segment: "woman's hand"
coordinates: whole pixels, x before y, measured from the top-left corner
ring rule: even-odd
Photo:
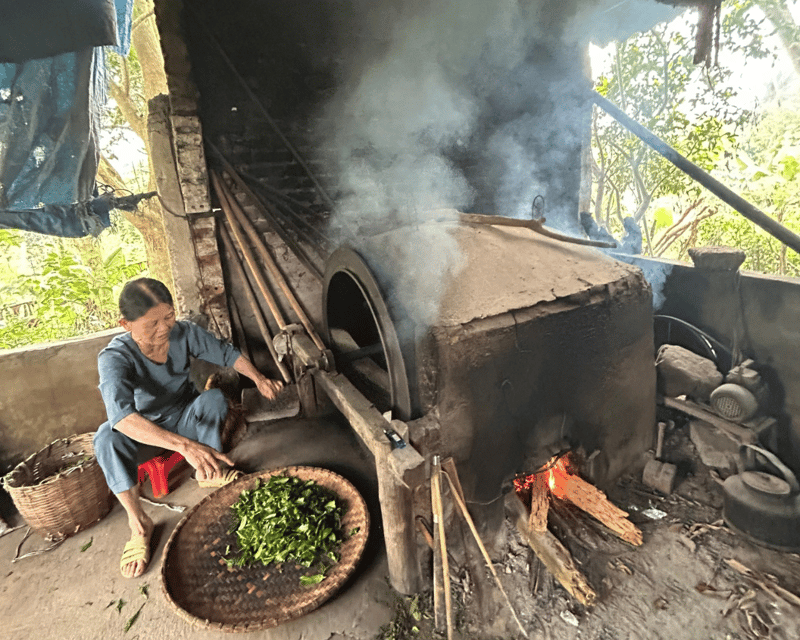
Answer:
[[[256,381],[256,385],[258,390],[262,396],[270,400],[273,400],[284,386],[282,382],[278,380],[274,380],[261,376],[260,380]]]
[[[222,473],[223,463],[229,467],[233,467],[234,463],[228,456],[204,444],[190,440],[181,446],[180,452],[191,466],[196,470],[196,479],[203,480],[214,478]]]
[[[270,400],[274,399],[279,391],[283,388],[283,381],[269,379],[259,372],[251,362],[241,354],[233,366],[236,371],[249,378],[254,382],[258,390],[262,396]]]

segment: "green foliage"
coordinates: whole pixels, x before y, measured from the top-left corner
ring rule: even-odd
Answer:
[[[302,576],[300,580],[303,585],[317,584],[324,579],[326,566],[339,561],[338,548],[343,539],[341,529],[341,519],[345,511],[331,492],[311,481],[304,481],[296,477],[275,475],[268,481],[242,493],[237,502],[231,507],[233,519],[231,531],[235,533],[240,552],[228,561],[230,565],[244,566],[259,563],[265,564],[291,562],[306,567],[319,564],[318,569],[313,575]]]
[[[731,69],[724,66],[725,60],[777,58],[778,50],[769,48],[765,38],[777,31],[798,30],[796,23],[770,24],[761,9],[773,17],[781,11],[768,12],[768,5],[785,8],[786,0],[736,0],[723,6],[720,64],[708,68],[693,65],[695,18],[681,18],[618,44],[613,59],[596,82],[596,89],[682,154],[766,212],[797,232],[800,222],[794,213],[800,203],[800,115],[796,109],[772,106],[758,114],[741,107]],[[690,245],[726,244],[743,248],[749,255],[745,268],[774,273],[798,274],[797,257],[780,243],[715,198],[598,109],[594,119],[592,136],[595,165],[594,212],[600,222],[619,235],[624,216],[635,216],[645,236],[645,252],[679,259]],[[650,210],[651,202],[658,201],[658,206]]]
[[[9,258],[4,269],[0,269],[0,349],[17,347],[70,338],[114,327],[119,318],[117,302],[119,292],[124,282],[144,271],[146,267],[141,238],[121,216],[114,216],[114,225],[97,239],[65,239],[20,231],[3,231],[0,235],[0,243]]]

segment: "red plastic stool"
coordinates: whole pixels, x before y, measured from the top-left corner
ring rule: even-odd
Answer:
[[[169,474],[174,466],[185,459],[179,452],[166,452],[143,463],[138,466],[138,483],[143,484],[149,475],[154,498],[160,498],[168,494],[170,490],[168,480]]]

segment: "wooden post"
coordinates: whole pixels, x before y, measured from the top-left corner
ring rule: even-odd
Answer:
[[[391,587],[400,593],[407,595],[418,593],[422,588],[421,573],[417,556],[412,500],[412,491],[396,477],[389,465],[390,446],[387,440],[385,447],[375,457],[379,495]]]

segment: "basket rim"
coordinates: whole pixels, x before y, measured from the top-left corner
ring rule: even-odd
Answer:
[[[80,434],[74,434],[67,437],[54,440],[26,458],[17,464],[0,479],[3,487],[10,493],[14,491],[21,491],[39,488],[60,480],[78,471],[82,473],[94,465],[99,465],[94,450],[93,443],[94,431]],[[27,471],[32,476],[31,467],[38,462],[37,458],[48,453],[55,446],[61,444],[69,446],[77,442],[83,445],[88,443],[87,459],[75,466],[65,471],[58,471],[33,484],[21,484],[22,480],[19,476]],[[48,459],[45,455],[43,460]]]

